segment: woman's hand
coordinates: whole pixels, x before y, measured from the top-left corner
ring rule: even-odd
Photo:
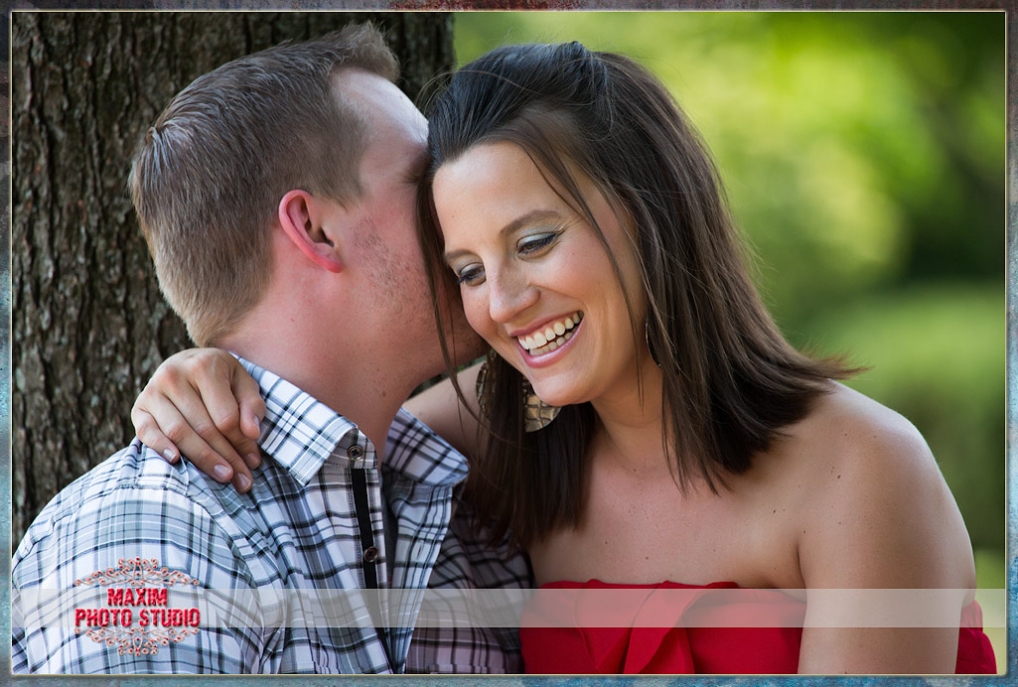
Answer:
[[[251,488],[251,470],[260,464],[260,451],[257,444],[265,405],[257,384],[231,354],[219,349],[190,349],[173,355],[161,364],[135,403],[131,415],[138,437],[170,463],[175,463],[182,453],[202,471],[222,483],[232,482],[238,491],[245,492]]]

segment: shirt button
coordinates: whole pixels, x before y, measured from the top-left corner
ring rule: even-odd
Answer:
[[[363,561],[367,563],[372,563],[376,561],[378,557],[379,553],[377,547],[372,546],[365,550],[363,554]]]
[[[354,461],[358,460],[363,457],[364,453],[364,449],[358,445],[353,445],[348,449],[347,454],[350,460]]]

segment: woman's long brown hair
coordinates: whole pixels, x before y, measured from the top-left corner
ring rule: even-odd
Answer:
[[[576,42],[552,45],[535,44],[502,47],[461,68],[428,109],[430,164],[419,193],[420,235],[433,288],[443,267],[441,236],[430,192],[436,170],[479,143],[512,142],[527,152],[550,182],[593,228],[608,251],[607,241],[580,193],[573,169],[592,179],[623,222],[631,224],[647,302],[647,322],[629,322],[634,337],[645,336],[663,375],[663,450],[681,489],[698,476],[716,493],[726,486],[726,476],[748,470],[755,455],[769,448],[783,428],[805,417],[816,397],[830,388],[829,381],[854,374],[838,359],[816,360],[800,353],[785,341],[763,304],[746,269],[742,245],[730,220],[717,171],[702,141],[662,84],[636,63],[618,54],[591,52]],[[471,465],[466,494],[498,539],[508,531],[524,549],[557,529],[578,525],[587,493],[586,453],[599,421],[589,402],[566,407],[549,427],[530,434],[523,432],[521,374],[499,358],[488,372],[495,386],[484,419],[485,445]]]

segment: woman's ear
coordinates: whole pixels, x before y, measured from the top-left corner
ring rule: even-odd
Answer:
[[[278,218],[281,228],[298,249],[317,265],[331,272],[340,272],[343,267],[338,248],[323,227],[325,207],[308,192],[301,190],[291,190],[284,195],[278,206]]]

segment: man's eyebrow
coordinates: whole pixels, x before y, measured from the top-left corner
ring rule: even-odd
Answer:
[[[505,225],[499,232],[500,236],[504,237],[528,225],[543,221],[550,219],[557,219],[561,217],[560,213],[554,210],[542,209],[535,209],[520,216]],[[449,264],[454,260],[462,255],[472,253],[469,250],[461,249],[446,252],[443,257],[444,261]]]

